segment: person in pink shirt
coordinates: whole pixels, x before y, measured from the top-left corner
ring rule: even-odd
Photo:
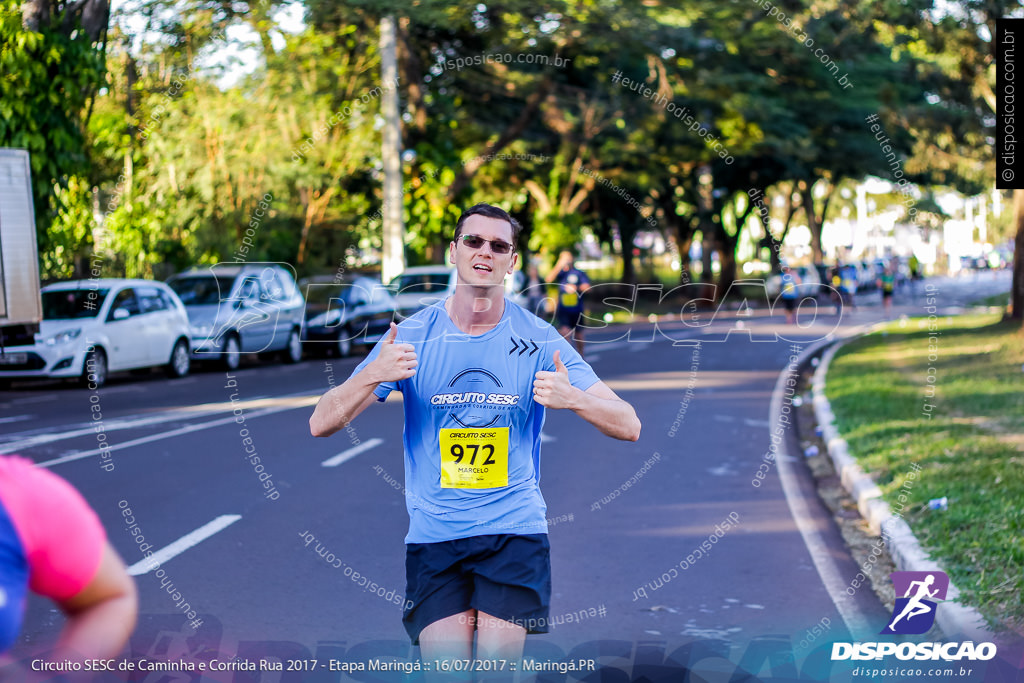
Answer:
[[[122,561],[109,543],[97,516],[78,492],[62,478],[20,457],[0,456],[0,656],[12,647],[20,630],[28,590],[53,600],[67,617],[53,659],[77,661],[94,658],[110,658],[119,653],[126,643],[136,623],[138,603],[136,588]]]

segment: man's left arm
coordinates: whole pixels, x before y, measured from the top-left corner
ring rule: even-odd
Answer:
[[[641,423],[632,406],[620,398],[605,384],[599,380],[584,391],[570,384],[568,368],[561,360],[559,351],[555,351],[554,357],[555,371],[540,371],[536,373],[534,384],[534,400],[550,409],[570,409],[606,435],[621,440],[638,441],[641,429]]]
[[[580,282],[577,288],[580,294],[587,292],[591,288],[591,284],[587,275],[583,271],[579,271],[580,275]]]

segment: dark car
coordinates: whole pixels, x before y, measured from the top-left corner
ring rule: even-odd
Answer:
[[[303,341],[306,350],[317,355],[332,354],[343,357],[348,356],[355,345],[369,346],[373,344],[389,329],[390,323],[401,319],[397,314],[397,304],[392,293],[378,281],[365,276],[351,275],[338,279],[332,276],[303,279],[299,285],[305,291],[306,307]]]

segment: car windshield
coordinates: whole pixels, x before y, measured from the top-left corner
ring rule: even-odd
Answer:
[[[439,293],[447,289],[450,278],[450,272],[432,273],[410,274],[401,275],[392,280],[390,287],[394,293],[401,294]]]
[[[110,289],[88,289],[45,291],[41,293],[44,320],[64,320],[96,317]]]
[[[208,276],[196,276],[190,277],[178,278],[167,283],[175,291],[186,306],[197,305],[219,304],[222,296],[226,298],[230,295],[235,278]]]

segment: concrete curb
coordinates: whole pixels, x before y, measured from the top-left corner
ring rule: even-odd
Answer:
[[[904,571],[943,571],[941,567],[928,556],[905,521],[892,513],[875,481],[865,472],[848,452],[848,446],[835,425],[835,417],[825,393],[826,375],[831,362],[838,350],[859,335],[843,338],[826,350],[814,374],[812,382],[814,411],[830,456],[843,485],[856,501],[859,510],[873,531],[880,534],[898,569]],[[950,638],[959,637],[977,642],[989,642],[995,638],[981,614],[974,608],[960,603],[960,590],[950,581],[947,600],[937,611],[936,620],[943,632]]]

